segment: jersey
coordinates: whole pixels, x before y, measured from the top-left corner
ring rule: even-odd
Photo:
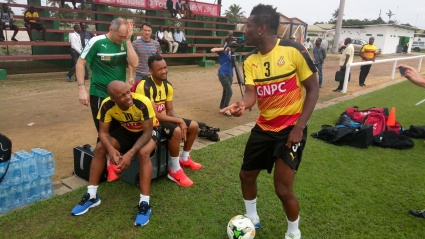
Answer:
[[[151,101],[155,103],[156,109],[158,113],[162,113],[165,109],[165,102],[170,101],[172,101],[173,95],[173,88],[171,84],[168,80],[164,81],[161,85],[157,85],[153,80],[151,75],[150,77],[146,79],[142,79],[138,85],[135,91],[136,93],[144,95],[150,99]],[[159,123],[156,117],[154,119],[154,125],[159,124]]]
[[[375,45],[367,44],[363,46],[361,50],[362,51],[364,56],[368,59],[373,59],[375,55],[378,50],[378,49]],[[362,61],[367,61],[366,59],[362,58]]]
[[[91,38],[90,40],[84,48],[80,56],[83,59],[90,63],[92,68],[92,77],[90,87],[90,95],[92,95],[104,98],[108,97],[107,90],[107,85],[114,80],[126,81],[126,68],[128,64],[127,59],[127,48],[124,40],[120,45],[109,40],[105,34]]]
[[[128,109],[124,111],[122,110],[108,97],[104,100],[103,100],[99,111],[97,117],[101,121],[107,123],[112,121],[113,118],[120,123],[122,127],[132,132],[139,132],[143,130],[141,122],[149,119],[154,117],[155,113],[152,104],[148,98],[144,96],[138,94],[132,93],[133,101],[133,105]]]
[[[26,11],[24,16],[25,18],[29,18],[33,17],[35,18],[39,17],[39,16],[38,12],[35,12],[31,13],[30,11]],[[31,19],[33,20],[28,20],[29,23],[35,23],[38,21]]]
[[[264,56],[256,49],[249,53],[243,65],[245,80],[245,84],[255,86],[257,95],[257,103],[260,111],[260,115],[256,122],[262,130],[269,131],[278,132],[288,127],[296,124],[303,109],[304,97],[301,83],[317,71],[305,47],[299,43],[288,40],[278,40],[274,48]]]

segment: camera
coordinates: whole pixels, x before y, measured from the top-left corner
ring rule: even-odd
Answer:
[[[235,37],[234,38],[233,33],[229,33],[225,46],[226,47],[232,48],[233,50],[239,47],[243,46],[244,42],[244,40],[239,37]]]
[[[406,72],[406,68],[401,66],[400,65],[399,69],[401,76],[404,76]]]

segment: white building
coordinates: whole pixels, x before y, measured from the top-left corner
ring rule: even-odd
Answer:
[[[381,24],[379,25],[373,25],[342,27],[341,32],[340,40],[344,41],[345,38],[349,37],[353,39],[362,39],[367,41],[371,37],[375,38],[374,44],[381,49],[381,53],[383,54],[400,53],[403,47],[407,42],[409,45],[408,53],[410,50],[414,36],[414,30],[417,28],[405,26],[393,24]]]

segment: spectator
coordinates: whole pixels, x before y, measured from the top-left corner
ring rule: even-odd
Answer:
[[[168,42],[164,37],[164,31],[162,26],[159,26],[158,30],[155,35],[156,35],[156,39],[159,43],[161,45],[166,44],[164,45],[168,46]],[[164,52],[166,53],[170,52],[168,51]],[[170,46],[169,50],[171,48]]]
[[[188,19],[192,19],[194,18],[192,10],[190,8],[189,0],[185,0],[185,3],[183,5],[185,11],[184,18]]]
[[[296,42],[296,40],[295,35],[294,37],[293,35],[289,37],[290,40],[294,42]]]
[[[212,48],[210,52],[214,52],[218,54],[219,58],[220,67],[218,71],[218,77],[221,84],[223,88],[222,95],[219,107],[220,110],[229,106],[230,101],[233,93],[232,89],[233,79],[233,68],[232,59],[230,53],[230,48],[227,46],[226,50],[222,47],[218,48]],[[230,110],[224,112],[224,116],[231,116]]]
[[[321,46],[322,40],[321,38],[317,38],[315,42],[315,46],[313,49],[314,65],[315,63],[317,70],[318,68],[319,84],[319,88],[321,88],[323,79],[322,69],[323,67],[324,60],[326,57],[326,49]]]
[[[170,13],[172,18],[175,18],[177,14],[177,12],[173,7],[173,1],[171,0],[167,0],[166,3],[167,11],[168,9]]]
[[[134,48],[139,59],[138,65],[136,71],[136,78],[133,77],[134,68],[129,65],[129,84],[132,85],[136,82],[141,80],[142,78],[146,78],[150,76],[150,73],[148,65],[148,58],[153,55],[158,54],[162,54],[162,51],[159,42],[151,39],[152,31],[152,25],[147,22],[142,24],[141,30],[142,32],[142,37],[132,42],[133,48]]]
[[[0,12],[0,41],[4,41],[7,40],[3,34],[3,30],[14,30],[14,32],[11,39],[13,41],[19,41],[15,38],[19,30],[19,28],[18,26],[13,24],[13,15],[10,10],[6,2],[5,4],[2,4],[2,9]]]
[[[29,8],[30,9],[26,11],[24,15],[25,26],[27,30],[28,36],[29,34],[30,41],[33,41],[32,35],[31,33],[32,29],[35,29],[42,32],[42,40],[40,41],[46,41],[46,30],[44,26],[38,22],[39,20],[39,15],[37,11],[35,10],[34,6],[30,6]]]
[[[187,53],[187,49],[188,45],[186,41],[186,39],[183,32],[181,31],[179,27],[177,27],[176,31],[173,36],[174,40],[178,43],[178,53]]]
[[[162,129],[162,134],[168,138],[168,148],[171,159],[171,166],[169,170],[168,178],[183,187],[188,187],[193,185],[193,181],[188,178],[181,167],[185,167],[194,170],[198,170],[202,168],[202,165],[193,161],[190,156],[190,150],[197,136],[199,128],[198,124],[194,121],[178,117],[174,110],[172,101],[173,97],[173,88],[167,79],[167,66],[165,61],[161,55],[151,55],[148,60],[149,69],[152,75],[147,79],[143,79],[137,86],[136,93],[142,94],[148,97],[153,103],[156,117],[160,124]],[[183,150],[179,158],[180,142],[184,141],[183,146]],[[165,110],[165,114],[161,113]]]
[[[77,9],[76,4],[76,0],[71,0],[72,6],[73,4],[74,9]],[[65,0],[61,0],[61,7],[64,8]]]
[[[369,39],[369,43],[363,46],[360,52],[360,56],[361,56],[363,62],[367,61],[371,61],[375,62],[376,53],[378,52],[378,49],[374,44],[375,37],[370,37]],[[360,87],[367,86],[364,84],[368,74],[372,65],[373,64],[369,64],[367,65],[363,65],[360,67],[359,84]]]
[[[100,105],[103,100],[108,97],[107,86],[111,81],[115,80],[126,81],[126,70],[127,66],[137,67],[138,62],[138,58],[131,43],[131,39],[133,32],[133,22],[128,22],[122,18],[117,18],[112,21],[107,34],[97,36],[92,38],[87,46],[83,50],[76,64],[76,74],[79,90],[79,102],[86,106],[90,105],[93,119],[97,131],[99,131],[99,121],[97,117]],[[84,67],[90,62],[92,69],[92,76],[90,84],[90,96],[85,88],[84,77]]]
[[[164,32],[164,39],[168,42],[169,52],[172,53],[176,53],[178,49],[179,45],[178,43],[174,41],[173,34],[173,33],[170,26],[168,26],[166,30]]]
[[[271,174],[274,166],[273,181],[275,192],[286,215],[288,226],[284,239],[301,239],[301,234],[299,227],[299,202],[293,191],[293,187],[296,173],[301,162],[307,137],[307,122],[311,115],[317,102],[319,91],[317,80],[316,68],[303,45],[289,40],[279,40],[276,35],[279,24],[279,13],[270,5],[259,4],[253,8],[247,22],[244,32],[246,44],[257,48],[247,56],[243,64],[245,79],[245,94],[242,99],[221,110],[222,114],[228,110],[235,116],[241,116],[245,110],[254,106],[256,101],[260,112],[259,116],[246,144],[243,161],[239,175],[246,212],[246,216],[250,218],[256,228],[261,226],[260,219],[257,212],[257,179],[260,172],[265,169]]]
[[[340,71],[344,73],[342,74],[345,74],[347,64],[351,64],[353,61],[354,51],[354,47],[353,47],[351,38],[346,38],[344,42],[344,44],[346,47],[340,57],[339,65],[340,67]],[[344,80],[340,81],[338,87],[332,92],[341,92],[343,88],[344,82]]]
[[[80,26],[81,30],[80,33],[82,48],[86,47],[85,46],[89,41],[89,40],[95,36],[95,34],[91,32],[86,30],[86,23],[84,22],[80,22]],[[85,80],[88,80],[89,74],[89,69],[87,65],[85,67]]]
[[[89,184],[87,187],[87,192],[83,197],[79,204],[72,209],[72,215],[77,216],[84,214],[91,208],[100,205],[101,201],[97,193],[100,178],[105,166],[106,158],[108,154],[111,160],[119,169],[124,170],[128,168],[132,159],[136,154],[140,164],[139,171],[139,179],[140,197],[134,226],[145,226],[149,221],[151,212],[150,193],[150,185],[153,171],[150,156],[156,146],[157,135],[153,130],[153,120],[155,113],[151,103],[148,98],[131,92],[127,84],[121,81],[113,81],[108,84],[107,91],[110,96],[101,102],[101,109],[98,114],[97,118],[100,122],[99,136],[100,140],[96,145],[90,168]],[[120,121],[121,126],[110,133],[111,125],[112,120]]]
[[[75,71],[75,66],[82,51],[81,39],[80,35],[81,33],[81,29],[80,25],[76,24],[74,26],[74,32],[69,34],[69,40],[71,44],[70,53],[73,61],[73,65],[66,77],[68,82],[72,81],[71,77],[74,75]]]
[[[308,51],[310,51],[312,47],[312,43],[310,42],[310,38],[307,38],[305,42],[304,41],[304,45]]]
[[[405,43],[404,47],[403,45],[402,53],[408,54],[407,53],[409,45],[408,43]]]
[[[184,18],[185,14],[185,11],[183,6],[181,2],[181,0],[178,0],[175,5],[176,12],[179,14],[180,18]]]

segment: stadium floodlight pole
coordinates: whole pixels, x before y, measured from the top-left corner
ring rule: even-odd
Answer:
[[[343,15],[344,15],[345,0],[340,0],[340,4],[338,13],[336,25],[335,30],[335,34],[332,46],[331,52],[335,55],[338,51],[338,46],[340,39],[342,24]]]

